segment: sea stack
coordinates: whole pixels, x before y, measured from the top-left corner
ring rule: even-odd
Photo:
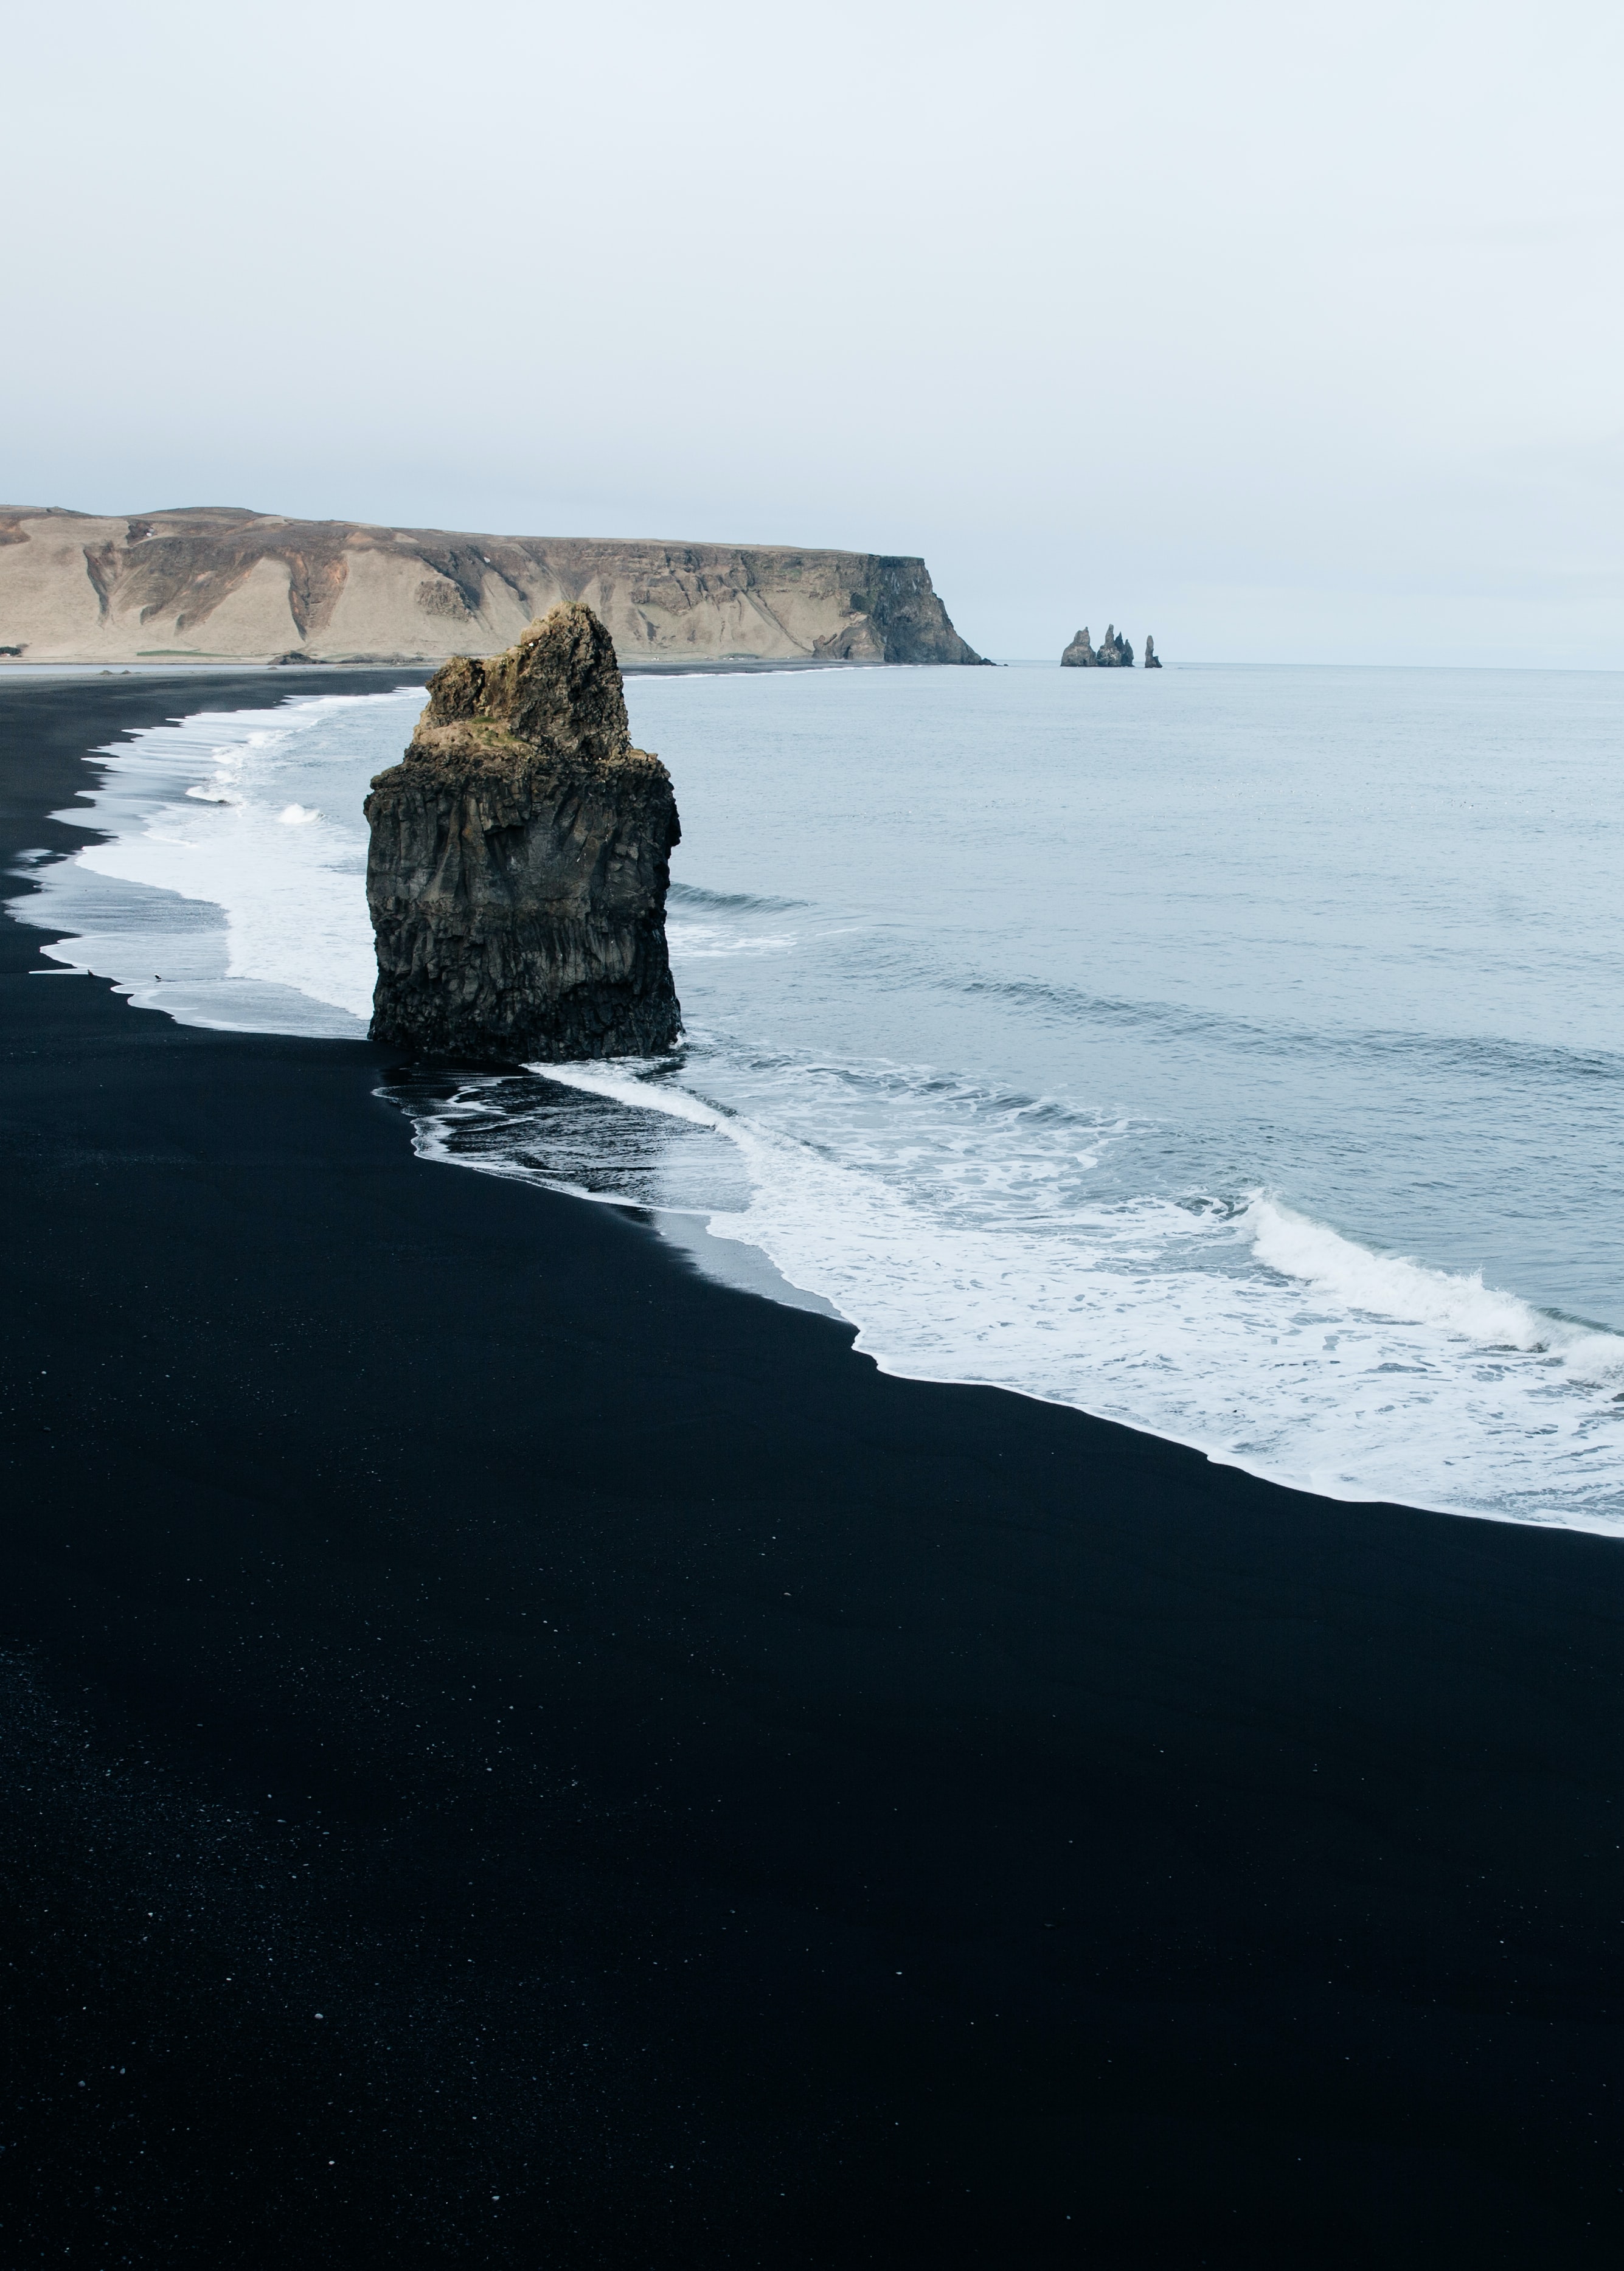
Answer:
[[[669,856],[681,834],[672,784],[659,757],[632,748],[622,682],[609,632],[586,606],[567,603],[531,624],[513,647],[485,660],[455,657],[428,681],[429,701],[400,763],[376,777],[364,808],[371,828],[367,889],[378,959],[371,1037],[421,1057],[496,1064],[658,1054],[677,1040],[681,1020],[664,936]]]
[[[1062,666],[1086,667],[1132,667],[1135,661],[1132,645],[1108,623],[1106,636],[1097,652],[1091,644],[1087,627],[1081,629],[1063,652],[1061,659]]]
[[[1159,657],[1156,654],[1152,637],[1147,633],[1144,644],[1144,667],[1147,670],[1158,669],[1162,666]]]

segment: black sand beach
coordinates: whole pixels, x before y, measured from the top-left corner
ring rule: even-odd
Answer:
[[[1295,1496],[1157,1441],[1003,1394],[883,1378],[835,1322],[714,1285],[617,1213],[416,1158],[371,1046],[209,1034],[129,1007],[98,979],[37,975],[39,932],[0,925],[6,1234],[0,1744],[6,2084],[0,2119],[0,2259],[9,2265],[1099,2266],[1613,2263],[1624,2237],[1624,1548],[1596,1539]],[[201,704],[198,680],[0,683],[4,850],[79,841],[41,815],[70,800],[92,745]],[[260,675],[206,684],[209,706],[266,700]]]

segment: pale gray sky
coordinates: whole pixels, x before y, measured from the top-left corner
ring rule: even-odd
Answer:
[[[1596,4],[1093,5],[823,4],[816,9],[278,1],[90,4],[9,19],[1,162],[11,346],[0,363],[0,495],[107,511],[222,502],[305,515],[530,533],[692,537],[922,552],[964,634],[995,655],[1054,654],[1078,623],[1152,631],[1170,658],[1624,663],[1624,395],[1621,391],[1624,12]]]

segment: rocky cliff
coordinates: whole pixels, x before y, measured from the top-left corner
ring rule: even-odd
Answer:
[[[429,681],[429,701],[401,763],[375,778],[365,808],[371,830],[367,885],[378,959],[372,1036],[414,1055],[497,1063],[655,1054],[674,1043],[681,1025],[663,928],[670,852],[680,838],[671,778],[657,757],[632,748],[620,674],[607,630],[587,607],[569,603],[529,627],[512,648],[491,659],[454,659]]]
[[[188,659],[437,660],[454,653],[492,654],[509,645],[533,619],[571,600],[586,603],[610,630],[621,665],[736,659],[975,664],[981,659],[956,633],[921,559],[847,552],[657,542],[518,538],[297,520],[230,508],[200,508],[107,518],[58,510],[0,508],[0,650],[34,662]]]
[[[1132,667],[1134,663],[1134,653],[1131,644],[1121,635],[1116,633],[1113,625],[1108,625],[1105,639],[1097,652],[1091,644],[1087,627],[1081,629],[1065,649],[1061,659],[1062,666],[1084,667]]]

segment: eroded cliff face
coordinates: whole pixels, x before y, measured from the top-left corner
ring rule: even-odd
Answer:
[[[233,508],[198,508],[107,518],[56,510],[0,507],[0,651],[33,661],[168,659],[437,660],[455,652],[488,655],[504,648],[552,607],[577,599],[590,607],[612,634],[621,665],[716,660],[977,663],[981,659],[955,631],[922,559],[837,551],[629,540],[559,540],[302,521]]]
[[[429,701],[401,763],[375,778],[365,808],[371,831],[367,885],[378,961],[372,1037],[419,1056],[495,1064],[658,1054],[677,1040],[681,1024],[664,934],[670,853],[681,834],[672,784],[659,757],[633,748],[612,639],[590,608],[568,604],[531,625],[513,647],[489,659],[456,658],[429,681]]]

